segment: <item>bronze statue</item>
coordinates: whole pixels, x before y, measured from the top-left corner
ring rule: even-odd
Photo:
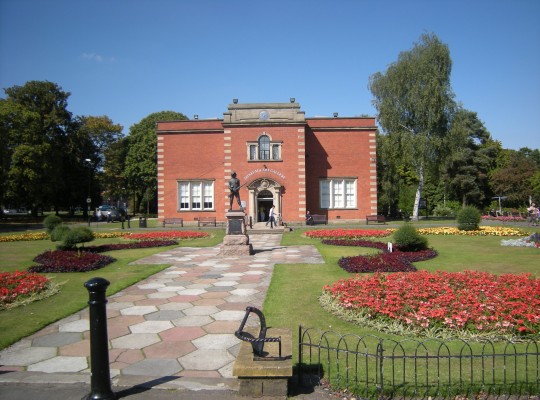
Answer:
[[[229,210],[232,210],[232,206],[234,197],[236,197],[240,210],[243,210],[240,198],[239,189],[240,191],[240,180],[235,176],[237,176],[236,172],[233,171],[231,174],[231,178],[229,181],[229,185],[230,195],[229,193],[230,205]]]

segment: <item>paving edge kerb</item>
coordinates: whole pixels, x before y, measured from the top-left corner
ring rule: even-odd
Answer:
[[[112,386],[123,388],[136,386],[149,388],[169,390],[211,390],[238,391],[238,380],[234,378],[189,378],[178,376],[169,376],[161,377],[136,375],[126,376],[121,375],[111,378]],[[90,385],[90,374],[82,374],[30,372],[24,372],[14,371],[8,372],[0,373],[0,384],[7,383],[38,384],[85,384]]]

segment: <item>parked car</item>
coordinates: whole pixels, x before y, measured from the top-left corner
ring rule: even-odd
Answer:
[[[120,221],[124,218],[125,214],[124,210],[116,208],[115,206],[105,205],[101,205],[96,210],[96,218],[100,221],[106,220],[108,222]]]

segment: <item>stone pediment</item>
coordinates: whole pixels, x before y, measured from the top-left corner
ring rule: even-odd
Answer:
[[[224,124],[255,124],[292,123],[305,123],[305,112],[300,110],[300,103],[246,103],[244,104],[229,104],[228,111],[224,113]]]

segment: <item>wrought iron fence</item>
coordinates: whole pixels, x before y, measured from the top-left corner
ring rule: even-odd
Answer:
[[[486,340],[477,342],[461,340],[409,339],[396,340],[374,336],[342,335],[332,331],[323,331],[299,326],[299,360],[298,375],[303,384],[317,385],[325,382],[338,391],[345,390],[357,398],[370,399],[497,399],[540,399],[540,338],[520,341],[504,340]]]

